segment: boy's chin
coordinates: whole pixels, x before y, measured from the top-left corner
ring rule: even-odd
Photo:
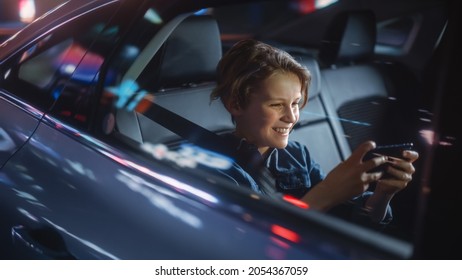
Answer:
[[[287,147],[288,143],[288,141],[284,141],[286,142],[280,142],[275,145],[274,148],[281,149],[283,149]]]

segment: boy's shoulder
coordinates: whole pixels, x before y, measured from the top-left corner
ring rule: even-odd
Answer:
[[[298,150],[303,151],[307,149],[306,146],[297,141],[292,141],[291,139],[288,143],[288,145],[286,147],[287,150],[292,151]]]

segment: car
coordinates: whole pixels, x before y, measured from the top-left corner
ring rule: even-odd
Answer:
[[[4,0],[0,2],[0,43],[17,32],[26,25],[37,18],[63,2],[62,0],[43,0],[39,1],[31,0]]]
[[[459,78],[461,64],[456,35],[460,33],[459,1],[418,0],[394,1],[370,0],[305,1],[149,0],[70,0],[28,25],[0,45],[0,227],[1,259],[306,259],[457,259],[460,251],[460,189],[457,185],[457,163],[460,156],[460,127],[455,120],[460,119]],[[411,142],[420,155],[412,183],[395,197],[392,204],[394,220],[386,227],[377,228],[352,221],[339,215],[311,210],[307,204],[286,195],[276,199],[255,192],[246,186],[239,186],[223,174],[236,163],[224,151],[216,135],[233,131],[233,124],[222,104],[208,100],[215,85],[217,61],[233,44],[244,38],[254,38],[284,49],[309,69],[312,75],[308,103],[290,137],[308,146],[326,172],[347,158],[360,142],[370,138],[380,145],[394,145]]]

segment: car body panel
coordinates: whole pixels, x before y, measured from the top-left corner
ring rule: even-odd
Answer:
[[[250,202],[231,199],[226,194],[236,191],[223,189],[223,198],[210,190],[210,186],[186,185],[184,180],[169,177],[167,172],[157,173],[150,170],[157,170],[115,150],[99,145],[84,145],[77,139],[84,138],[84,142],[92,143],[92,139],[79,135],[77,131],[67,129],[58,122],[50,120],[42,123],[27,144],[8,163],[2,170],[2,174],[15,174],[2,183],[2,200],[15,204],[16,210],[10,213],[23,228],[31,230],[44,228],[63,238],[67,254],[53,251],[48,255],[29,248],[30,256],[42,258],[115,259],[245,259],[275,259],[284,258],[293,259],[344,258],[351,253],[347,245],[324,249],[324,241],[312,242],[320,237],[307,235],[301,240],[294,240],[273,230],[287,226],[271,223],[261,212],[244,206]],[[19,236],[14,235],[15,246],[27,247]],[[368,250],[359,248],[355,252],[369,257]],[[268,217],[280,215],[272,213],[278,209],[267,208]],[[262,199],[249,193],[246,200],[257,200]],[[294,241],[311,245],[291,246]],[[40,170],[36,169],[37,164],[41,166]]]
[[[413,255],[414,244],[325,214],[295,207],[283,200],[275,200],[236,186],[218,175],[219,166],[213,166],[213,160],[227,160],[211,152],[198,149],[186,155],[162,145],[156,147],[171,158],[136,152],[137,146],[122,145],[119,141],[92,132],[101,128],[89,121],[89,125],[75,125],[49,108],[39,108],[5,90],[0,88],[0,211],[7,214],[0,218],[0,240],[2,247],[0,258],[38,259],[408,259]],[[85,0],[67,2],[58,9],[36,20],[0,46],[0,69],[4,71],[2,79],[8,79],[8,70],[15,62],[15,58],[38,45],[55,31],[64,30],[70,33],[75,32],[75,26],[86,15],[106,10],[107,23],[119,22],[121,33],[111,39],[108,49],[94,51],[98,39],[105,36],[103,31],[84,47],[71,45],[68,52],[57,60],[56,74],[64,88],[90,94],[94,89],[104,97],[103,87],[115,79],[106,67],[114,60],[112,48],[117,49],[123,40],[127,39],[135,26],[125,14],[136,16],[152,1],[165,22],[184,12],[192,13],[201,4],[220,2],[220,6],[230,1],[159,1]],[[329,116],[317,116],[306,123],[324,121]],[[75,71],[69,76],[66,70],[69,64],[76,65]],[[332,166],[340,160],[338,155],[332,159]]]
[[[31,107],[16,99],[16,100],[8,97],[0,92],[0,166],[2,166],[30,137],[36,128],[43,113]],[[10,120],[20,120],[17,122],[13,122]]]

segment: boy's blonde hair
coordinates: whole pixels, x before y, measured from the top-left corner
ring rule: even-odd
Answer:
[[[300,107],[301,109],[306,105],[308,97],[308,90],[311,80],[311,75],[308,69],[296,61],[289,53],[259,41],[252,39],[248,39],[237,42],[222,58],[217,67],[217,85],[211,94],[211,100],[220,99],[227,109],[230,106],[238,106],[245,109],[249,102],[250,95],[260,84],[268,78],[277,73],[294,73],[299,79],[301,84],[302,100]]]

